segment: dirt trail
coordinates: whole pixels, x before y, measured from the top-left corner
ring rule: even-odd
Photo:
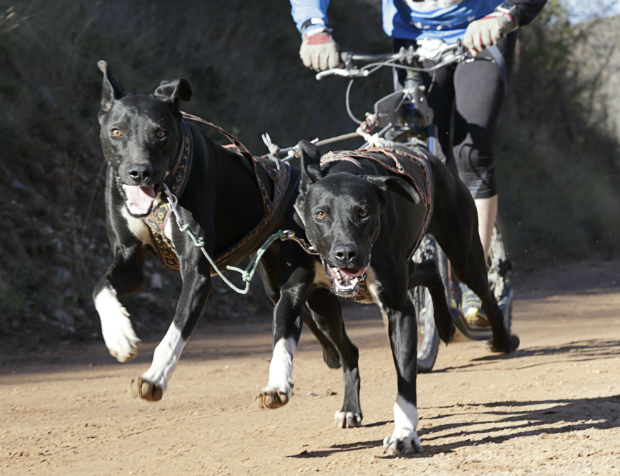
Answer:
[[[108,355],[103,344],[76,346],[67,342],[47,350],[22,348],[0,354],[0,474],[126,475],[281,474],[391,475],[414,474],[526,475],[620,474],[620,262],[590,262],[517,276],[518,299],[514,303],[514,330],[521,336],[521,350],[509,357],[490,355],[480,343],[460,342],[441,348],[435,372],[418,377],[419,433],[425,452],[419,456],[394,458],[381,456],[381,440],[393,431],[392,407],[396,391],[395,373],[382,322],[374,306],[348,307],[346,328],[360,349],[364,427],[346,430],[333,427],[333,414],[341,406],[342,386],[340,371],[331,371],[323,364],[319,347],[305,331],[295,358],[295,393],[287,407],[273,411],[258,411],[253,404],[255,392],[267,382],[271,343],[269,317],[242,325],[219,325],[203,322],[188,345],[163,401],[152,405],[135,399],[126,392],[129,380],[147,368],[155,343],[146,344],[136,362],[120,365]]]

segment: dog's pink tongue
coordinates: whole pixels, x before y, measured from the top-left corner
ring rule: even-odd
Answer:
[[[154,186],[149,186],[145,187],[124,185],[122,186],[127,198],[127,205],[130,212],[140,215],[148,212],[155,198]]]
[[[355,272],[352,272],[347,269],[341,268],[340,267],[340,272],[350,277],[359,277],[363,275],[369,267],[367,266]]]

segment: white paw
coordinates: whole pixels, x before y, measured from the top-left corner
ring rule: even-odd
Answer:
[[[287,339],[281,338],[274,347],[272,360],[270,364],[269,379],[268,385],[259,392],[255,399],[255,405],[260,409],[273,409],[281,407],[288,403],[294,384],[292,377],[293,366],[292,361],[296,346],[296,341],[292,338]]]
[[[289,401],[292,390],[294,384],[291,379],[287,385],[277,386],[268,385],[259,392],[255,398],[255,405],[260,409],[275,409],[286,405]]]
[[[384,439],[382,452],[390,455],[407,454],[415,452],[422,453],[422,447],[416,431],[418,423],[418,415],[416,406],[399,394],[398,395],[394,405],[395,429],[392,435]]]
[[[361,426],[362,418],[362,414],[356,413],[339,411],[334,414],[335,422],[335,426],[342,428],[352,428]]]
[[[116,357],[119,362],[125,362],[133,360],[138,354],[141,343],[140,339],[136,336],[129,318],[129,314],[116,297],[116,293],[105,288],[97,297],[95,301],[96,308],[100,316],[104,341],[112,356]]]
[[[383,448],[382,453],[389,455],[393,455],[417,453],[421,453],[423,450],[419,438],[415,432],[407,436],[401,436],[397,437],[393,435],[385,438],[383,442]]]
[[[173,323],[160,343],[155,349],[152,363],[149,369],[138,378],[133,380],[131,386],[131,392],[136,396],[149,401],[157,401],[161,399],[167,387],[168,382],[178,363],[181,354],[185,344],[181,331]]]

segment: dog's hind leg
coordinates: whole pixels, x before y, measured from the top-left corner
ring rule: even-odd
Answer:
[[[474,293],[480,297],[482,304],[482,308],[490,322],[493,334],[491,348],[495,352],[511,353],[519,347],[519,340],[517,336],[511,334],[504,322],[503,314],[489,286],[486,265],[483,255],[482,246],[476,234],[475,240],[471,240],[469,244],[464,240],[442,240],[436,235],[440,245],[446,254],[458,279],[467,285]],[[459,233],[454,233],[452,237],[458,237]]]
[[[427,260],[420,263],[410,261],[409,266],[409,289],[419,286],[423,286],[427,287],[432,299],[434,311],[434,319],[440,339],[446,344],[452,341],[455,333],[455,326],[447,304],[445,290],[443,282],[435,261],[433,260]]]
[[[180,268],[183,284],[174,319],[165,336],[155,350],[152,363],[149,369],[139,377],[132,380],[130,388],[134,395],[149,401],[157,401],[162,398],[169,379],[176,367],[184,346],[198,321],[208,300],[211,296],[212,288],[209,264],[197,248],[193,247],[180,256],[187,256],[189,265],[181,264]]]
[[[143,278],[143,266],[145,258],[145,254],[141,246],[137,244],[115,253],[113,262],[95,287],[93,294],[93,301],[100,317],[104,341],[112,356],[116,357],[119,362],[126,362],[132,360],[137,356],[141,343],[134,331],[127,311],[119,301],[118,297],[137,292],[142,288]]]
[[[358,364],[359,352],[357,348],[349,339],[346,333],[340,305],[337,298],[327,288],[319,288],[314,291],[307,302],[311,312],[312,318],[318,328],[328,339],[337,352],[339,363],[343,369],[343,376],[345,391],[342,409],[335,413],[335,425],[344,428],[360,427],[363,418],[360,403],[360,380]]]
[[[453,190],[454,196],[452,200],[436,200],[435,209],[428,231],[433,234],[450,261],[458,279],[467,285],[482,300],[482,307],[491,325],[493,333],[492,351],[508,353],[515,351],[519,344],[519,338],[511,334],[504,322],[503,314],[489,286],[485,259],[481,242],[478,233],[477,213],[473,199],[463,183],[455,180],[451,187],[443,184],[438,185],[436,189]],[[437,178],[441,178],[440,174],[436,174]]]

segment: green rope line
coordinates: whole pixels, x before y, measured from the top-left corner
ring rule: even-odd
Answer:
[[[202,252],[210,264],[223,281],[233,290],[240,294],[247,294],[249,291],[250,283],[257,269],[260,260],[270,245],[277,240],[285,240],[292,239],[281,230],[280,230],[269,237],[258,249],[245,270],[231,266],[226,266],[227,270],[235,271],[241,274],[242,279],[246,284],[244,290],[238,287],[225,277],[205,249],[205,244],[203,239],[198,237],[194,231],[190,228],[188,224],[185,224],[180,227],[180,232],[187,232],[193,241],[195,246],[200,248]]]
[[[226,266],[227,270],[235,271],[241,274],[242,279],[246,284],[245,289],[239,288],[226,278],[209,255],[205,249],[205,243],[203,239],[199,237],[181,217],[177,209],[178,200],[176,196],[172,194],[164,182],[165,191],[170,206],[176,218],[177,224],[181,232],[186,232],[191,238],[195,246],[201,248],[202,252],[212,267],[220,277],[231,289],[240,294],[248,294],[250,283],[255,273],[261,258],[269,247],[277,240],[285,241],[292,240],[299,244],[306,253],[318,255],[315,249],[301,238],[296,237],[294,232],[289,230],[284,231],[280,230],[269,237],[258,249],[245,270],[231,266]]]

